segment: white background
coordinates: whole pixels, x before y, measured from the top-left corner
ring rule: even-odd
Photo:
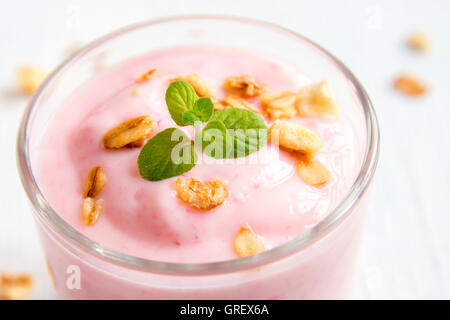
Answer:
[[[33,272],[37,283],[31,298],[55,298],[47,276],[42,252],[23,191],[16,172],[15,155],[15,140],[18,124],[28,99],[15,93],[15,68],[27,62],[53,68],[64,58],[68,48],[78,43],[82,44],[125,25],[152,18],[176,14],[195,13],[217,13],[247,16],[272,22],[294,30],[314,40],[332,52],[353,70],[366,88],[377,110],[382,131],[382,151],[379,167],[372,187],[370,208],[365,227],[355,281],[354,298],[372,299],[425,298],[450,298],[450,140],[450,1],[316,1],[214,1],[130,1],[2,1],[0,5],[0,246],[0,269]],[[428,83],[430,91],[425,97],[417,99],[405,97],[392,89],[393,76],[404,71],[418,75]],[[428,54],[419,54],[408,49],[404,40],[412,30],[423,30],[433,38],[434,50]]]

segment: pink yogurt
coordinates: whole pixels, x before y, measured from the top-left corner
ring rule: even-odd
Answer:
[[[182,176],[206,180],[220,179],[226,183],[230,196],[220,207],[204,212],[195,211],[178,199],[172,185],[176,178],[155,182],[146,181],[139,176],[136,162],[140,149],[104,150],[101,137],[111,128],[130,118],[148,114],[158,123],[154,134],[170,127],[177,127],[167,111],[164,96],[170,79],[181,74],[197,73],[224,96],[221,85],[225,77],[248,74],[267,85],[270,91],[296,90],[311,82],[299,69],[268,57],[242,50],[208,47],[181,47],[157,51],[123,63],[102,73],[74,92],[50,123],[39,147],[38,181],[47,200],[65,221],[87,237],[105,246],[130,255],[159,261],[186,263],[213,262],[237,258],[233,250],[233,239],[241,226],[248,225],[263,238],[268,248],[279,246],[312,228],[332,211],[348,192],[359,170],[361,147],[355,137],[355,129],[349,115],[344,114],[337,120],[318,118],[297,118],[291,119],[318,133],[324,145],[316,157],[331,171],[332,179],[323,187],[312,187],[301,180],[294,169],[298,160],[282,151],[274,158],[269,144],[258,152],[238,161],[227,163],[204,156],[194,168]],[[175,282],[185,290],[169,290],[163,280],[158,279],[157,289],[145,285],[109,279],[100,266],[86,265],[83,269],[84,290],[68,291],[64,284],[66,267],[72,258],[65,257],[58,248],[48,250],[51,267],[57,281],[56,286],[62,298],[289,298],[335,297],[344,292],[342,281],[349,276],[354,249],[352,241],[358,232],[350,231],[339,236],[342,241],[311,255],[322,257],[281,275],[252,272],[247,284],[241,283],[239,274],[226,287],[215,282],[212,288],[202,292],[201,286],[190,280]],[[96,226],[85,226],[81,219],[82,192],[84,180],[90,168],[97,165],[103,166],[108,182],[99,197],[104,199],[104,210]],[[161,76],[144,83],[134,82],[141,74],[155,67]],[[326,265],[335,265],[336,269],[330,274],[318,274]],[[76,256],[76,265],[84,265],[83,259]],[[192,130],[182,127],[184,131],[192,136]],[[136,88],[140,89],[140,96],[132,93]],[[353,230],[353,223],[345,228]],[[51,246],[47,238],[44,243]]]

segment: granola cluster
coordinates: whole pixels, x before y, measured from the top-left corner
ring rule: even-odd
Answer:
[[[266,115],[272,120],[287,119],[297,116],[304,117],[314,117],[337,118],[339,115],[339,108],[329,85],[326,80],[303,87],[297,92],[286,91],[278,93],[271,93],[261,97],[261,106]]]
[[[273,123],[270,129],[271,141],[278,140],[279,145],[290,150],[297,151],[303,154],[308,158],[313,158],[322,147],[322,142],[320,137],[318,134],[299,124],[284,120]]]
[[[149,81],[154,78],[158,76],[158,72],[157,74],[156,69],[150,69],[150,70],[142,74],[141,75],[136,81],[138,83],[146,82]]]
[[[222,204],[228,197],[229,193],[224,182],[219,180],[217,180],[202,182],[194,178],[190,178],[186,179],[182,178],[178,178],[175,182],[174,187],[177,193],[178,198],[184,202],[197,209],[210,210]]]
[[[86,197],[83,201],[82,218],[84,224],[88,226],[91,226],[97,223],[103,209],[104,200],[102,199],[95,199],[90,197]]]
[[[408,45],[413,49],[419,51],[426,51],[430,50],[431,46],[431,42],[429,38],[425,33],[421,32],[415,32],[410,35],[408,39]]]
[[[104,187],[106,184],[106,176],[101,166],[97,166],[92,168],[89,172],[87,177],[85,181],[85,186],[83,194],[84,197],[93,197],[97,196]]]
[[[245,97],[254,97],[259,96],[267,91],[267,87],[263,84],[257,81],[254,77],[246,75],[241,76],[235,76],[229,77],[224,81],[223,86],[224,90],[234,94],[239,95]]]
[[[89,172],[85,180],[85,184],[83,192],[83,196],[84,198],[82,208],[82,218],[84,225],[91,226],[97,223],[102,211],[104,202],[103,199],[95,199],[96,196],[102,191],[105,186],[107,181],[106,176],[101,166],[94,166]]]
[[[262,108],[264,112],[269,118],[273,120],[282,119],[287,119],[291,118],[295,116],[297,111],[296,112],[295,104],[297,97],[295,93],[286,91],[278,93],[273,93],[262,96],[260,102]]]
[[[331,173],[327,170],[323,164],[316,160],[305,159],[301,159],[297,166],[297,171],[300,177],[307,183],[313,186],[319,186],[324,184],[328,182],[331,177]]]
[[[260,253],[266,250],[266,247],[262,238],[260,237],[252,230],[247,226],[243,226],[235,237],[234,242],[234,250],[238,257],[242,258]]]
[[[314,117],[337,118],[339,115],[339,108],[336,103],[334,96],[327,81],[320,81],[322,82],[312,84],[304,87],[297,93],[297,98],[295,104],[298,116],[303,117]]]
[[[33,279],[31,275],[27,274],[4,273],[0,272],[0,300],[21,300],[26,298],[29,294],[33,286]]]
[[[170,80],[171,82],[178,81],[184,81],[190,84],[194,89],[199,97],[208,97],[214,100],[216,94],[213,88],[209,85],[207,81],[200,77],[195,73],[191,73],[193,74],[181,75]]]
[[[150,136],[156,127],[156,122],[149,116],[140,116],[126,121],[111,129],[104,135],[103,140],[104,147],[107,149],[119,149],[125,147],[133,148],[142,146],[143,142]]]
[[[239,108],[249,110],[253,112],[258,113],[260,112],[253,104],[249,102],[245,99],[235,95],[231,94],[226,94],[225,98],[224,99],[219,101],[214,104],[214,111],[217,111],[222,109],[231,108]]]
[[[22,90],[25,94],[30,95],[37,90],[37,89],[45,79],[47,76],[47,72],[43,69],[39,67],[35,66],[24,66],[18,69],[18,76],[19,84]]]
[[[427,90],[425,85],[418,79],[412,76],[408,75],[401,75],[396,79],[394,83],[394,87],[399,91],[411,96],[419,96],[425,94]]]

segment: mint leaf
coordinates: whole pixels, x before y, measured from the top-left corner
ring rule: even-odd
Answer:
[[[188,125],[183,122],[183,113],[187,110],[192,110],[195,103],[198,98],[194,89],[187,82],[181,81],[176,81],[171,83],[167,89],[165,96],[166,103],[170,114],[175,123],[180,126]]]
[[[191,110],[187,110],[183,112],[182,119],[185,125],[194,125],[196,121],[197,122],[201,121],[197,115],[192,111]]]
[[[203,150],[208,156],[213,157],[217,159],[221,159],[228,158],[233,152],[233,142],[232,138],[228,133],[227,129],[223,123],[223,122],[217,120],[213,120],[206,125],[201,132],[202,143],[201,146]]]
[[[196,100],[193,107],[193,111],[198,117],[202,122],[206,122],[210,119],[212,114],[213,114],[213,110],[214,106],[212,100],[208,97],[204,97],[197,100]]]
[[[184,132],[179,129],[173,128],[169,128],[156,135],[145,144],[140,153],[137,160],[139,173],[142,178],[151,181],[158,181],[173,177],[189,171],[194,167],[197,161],[197,155],[190,139]]]
[[[267,143],[268,135],[268,128],[263,118],[259,115],[249,110],[237,108],[230,108],[228,109],[223,109],[213,113],[210,122],[217,121],[222,122],[227,129],[228,133],[231,137],[233,142],[233,152],[226,154],[226,157],[233,158],[245,157],[254,152],[258,151],[261,147]]]

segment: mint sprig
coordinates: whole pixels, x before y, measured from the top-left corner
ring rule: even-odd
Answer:
[[[221,159],[228,158],[233,151],[233,142],[232,138],[228,133],[228,131],[223,122],[215,120],[210,120],[201,132],[202,145],[201,146],[204,152],[209,156],[217,159]]]
[[[198,98],[197,94],[191,85],[184,81],[175,81],[170,84],[166,92],[165,99],[170,114],[175,123],[180,126],[193,125],[197,121],[205,122],[208,121],[213,113],[213,103],[211,99],[207,97]]]
[[[238,108],[221,109],[214,113],[209,122],[221,122],[226,128],[229,136],[231,136],[233,140],[233,145],[232,152],[224,156],[227,158],[237,158],[244,157],[259,150],[264,145],[267,143],[268,135],[268,128],[263,118],[259,115],[249,110]]]
[[[188,125],[183,121],[183,116],[184,112],[188,110],[192,110],[196,101],[198,97],[195,91],[192,86],[187,83],[183,81],[175,81],[170,84],[166,92],[165,97],[166,102],[170,115],[177,125],[182,126]]]
[[[206,97],[199,98],[191,85],[183,81],[177,81],[170,84],[166,92],[165,99],[170,114],[175,123],[180,126],[195,125],[207,122],[206,126],[200,131],[195,134],[196,142],[203,150],[206,155],[219,159],[244,157],[259,150],[267,142],[268,134],[268,129],[263,117],[249,110],[237,108],[224,109],[214,112],[214,106],[212,100]],[[140,152],[137,163],[139,172],[142,178],[151,181],[158,181],[177,176],[190,170],[196,165],[198,157],[193,142],[184,132],[176,128],[169,128],[156,135],[147,142]]]
[[[151,181],[160,181],[171,177],[178,176],[183,173],[190,171],[196,164],[198,157],[191,141],[185,133],[179,129],[173,128],[169,128],[156,135],[145,144],[140,153],[137,160],[139,173],[142,178]]]
[[[194,104],[192,110],[185,110],[182,115],[182,119],[185,125],[195,125],[196,122],[207,122],[210,118],[213,113],[214,106],[210,98],[199,98]]]
[[[210,98],[206,97],[202,97],[195,101],[193,108],[193,111],[196,116],[203,122],[207,122],[211,117],[213,113],[214,106],[212,101]]]
[[[200,119],[193,111],[189,110],[185,110],[182,116],[182,120],[185,126],[186,125],[195,125],[195,123],[200,122],[202,121]]]

